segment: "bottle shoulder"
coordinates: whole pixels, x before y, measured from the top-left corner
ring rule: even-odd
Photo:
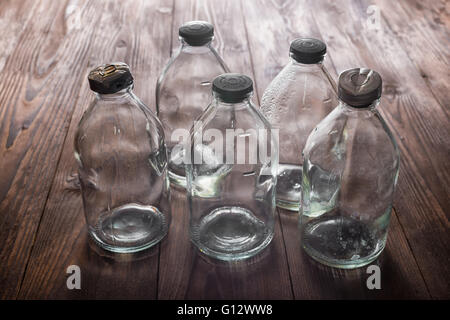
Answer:
[[[220,130],[231,129],[241,129],[245,130],[250,129],[270,129],[272,128],[270,124],[264,116],[258,109],[260,108],[252,103],[247,103],[235,106],[231,105],[223,106],[213,100],[212,102],[198,119],[198,121],[202,122],[205,127],[212,128],[216,128]]]
[[[373,159],[374,163],[394,163],[398,167],[399,154],[397,144],[394,137],[388,127],[381,115],[376,109],[368,110],[360,110],[350,111],[345,108],[338,106],[326,117],[321,121],[311,133],[308,138],[304,150],[304,156],[310,158],[319,163],[323,161],[331,161],[338,162],[343,160],[349,152],[370,154]]]
[[[160,122],[151,110],[138,99],[131,96],[115,101],[107,101],[96,98],[90,105],[79,122],[75,138],[75,147],[79,151],[84,148],[91,150],[100,146],[105,150],[109,150],[112,152],[123,149],[129,149],[135,146],[137,151],[140,144],[142,150],[147,150],[157,148],[164,143],[164,133]]]
[[[291,62],[282,68],[282,70],[276,75],[267,88],[263,95],[271,93],[281,95],[279,92],[273,91],[269,88],[274,87],[281,87],[286,90],[297,88],[298,84],[307,82],[309,83],[314,81],[320,84],[326,84],[325,88],[333,88],[331,80],[327,75],[327,71],[324,66],[317,64],[312,65],[308,67],[298,65]]]
[[[300,117],[303,112],[326,114],[332,110],[337,103],[337,97],[333,85],[322,68],[316,66],[305,69],[290,63],[284,67],[278,75],[271,82],[264,92],[261,101],[261,109],[263,113],[269,120],[272,124],[279,123],[292,119],[293,113]]]
[[[228,68],[223,60],[212,47],[200,53],[191,53],[181,50],[175,53],[164,68],[158,81],[161,86],[173,81],[180,81],[189,82],[198,78],[202,80],[208,80],[213,81],[210,78],[223,73],[228,72]]]

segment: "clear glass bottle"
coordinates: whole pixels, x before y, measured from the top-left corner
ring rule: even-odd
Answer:
[[[211,83],[216,76],[228,71],[228,67],[211,44],[214,36],[214,28],[210,23],[201,21],[191,21],[179,27],[179,37],[181,45],[177,53],[172,56],[158,80],[156,88],[156,106],[157,114],[164,127],[169,159],[169,175],[171,183],[185,188],[186,184],[183,146],[187,141],[182,140],[188,135],[184,134],[189,131],[195,121],[202,113],[211,100]]]
[[[132,93],[133,79],[127,64],[114,63],[99,66],[90,72],[88,78],[91,90],[96,91],[96,96],[79,123],[75,138],[75,157],[78,163],[84,210],[89,233],[100,246],[107,250],[115,252],[136,252],[147,248],[157,243],[166,235],[171,217],[169,201],[170,194],[167,170],[167,155],[162,127],[157,117]]]
[[[262,98],[261,107],[262,112],[270,122],[273,128],[279,130],[280,144],[279,156],[280,160],[277,187],[277,206],[293,211],[299,211],[301,191],[302,158],[300,156],[309,135],[314,128],[334,107],[337,103],[336,86],[325,67],[323,63],[326,52],[326,45],[320,40],[309,38],[299,38],[291,42],[290,49],[290,61],[274,79],[265,91]]]
[[[278,161],[278,148],[276,138],[273,134],[270,125],[251,100],[254,85],[249,77],[238,74],[225,74],[213,79],[213,101],[194,125],[191,132],[190,150],[187,168],[187,185],[190,216],[190,234],[193,242],[201,252],[218,259],[230,261],[248,258],[258,253],[272,241],[274,228],[276,172]]]
[[[377,108],[382,90],[382,79],[378,73],[369,69],[357,68],[345,71],[340,75],[338,88],[339,104],[326,118],[321,121],[308,138],[303,154],[304,158],[302,188],[302,202],[300,220],[300,226],[302,245],[306,252],[317,261],[330,266],[342,268],[354,268],[363,266],[375,260],[385,247],[394,194],[399,168],[399,154],[396,142]]]

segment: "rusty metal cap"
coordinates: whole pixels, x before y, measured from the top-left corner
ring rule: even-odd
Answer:
[[[381,97],[382,89],[382,78],[376,71],[365,68],[355,68],[344,71],[339,75],[338,95],[341,100],[351,106],[356,107],[365,107],[373,103],[373,102]]]
[[[228,103],[236,103],[241,101],[245,99],[253,90],[253,83],[252,79],[245,75],[234,73],[228,73],[217,76],[213,81],[212,90],[217,93],[219,97]]]
[[[307,64],[315,64],[322,61],[327,51],[326,44],[320,40],[312,38],[299,38],[292,41],[290,45],[290,51],[291,57],[300,63]]]
[[[117,63],[112,63],[101,65],[90,71],[88,78],[89,83],[91,90],[101,94],[112,94],[117,92],[133,84],[133,78],[131,74],[130,70],[127,64],[120,62],[115,62]]]
[[[213,25],[207,22],[203,21],[191,21],[182,25],[179,29],[179,36],[183,38],[189,45],[194,46],[201,46],[211,41],[214,35],[214,29]]]

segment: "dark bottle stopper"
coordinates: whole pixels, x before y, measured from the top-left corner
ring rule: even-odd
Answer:
[[[225,102],[230,103],[236,103],[241,101],[248,97],[248,94],[253,91],[253,83],[252,79],[247,76],[241,74],[233,73],[228,73],[220,75],[213,80],[212,90]]]
[[[184,24],[179,28],[179,36],[183,38],[189,45],[194,46],[201,46],[211,41],[214,35],[214,29],[213,25],[207,22],[203,21],[192,21]]]
[[[290,47],[290,52],[293,59],[300,63],[307,64],[314,64],[322,61],[327,51],[325,43],[317,39],[311,38],[299,38],[292,41]]]
[[[378,99],[381,97],[382,89],[382,78],[376,71],[365,68],[355,68],[344,71],[339,75],[338,95],[341,100],[347,104],[354,107],[365,107],[373,103],[373,101]]]
[[[131,74],[130,70],[127,64],[119,62],[115,63],[101,65],[90,71],[88,78],[89,83],[91,90],[101,94],[112,94],[124,89],[133,84],[133,78]]]

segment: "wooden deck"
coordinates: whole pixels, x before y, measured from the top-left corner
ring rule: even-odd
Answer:
[[[88,298],[198,299],[231,298],[260,299],[311,299],[320,298],[391,299],[450,299],[449,183],[450,179],[449,82],[450,5],[447,1],[388,0],[333,1],[228,0],[52,1],[1,0],[0,6],[0,185],[0,297],[5,299]],[[278,211],[274,241],[258,259],[234,264],[217,263],[199,256],[188,240],[185,195],[181,192],[174,192],[172,224],[168,236],[161,244],[142,254],[131,256],[113,256],[90,247],[81,202],[73,175],[76,171],[73,149],[74,133],[81,115],[92,97],[87,80],[88,71],[98,64],[113,61],[124,61],[130,65],[135,78],[135,93],[153,109],[156,78],[178,43],[177,29],[180,24],[193,19],[210,21],[216,26],[215,46],[233,71],[247,74],[255,80],[258,100],[273,77],[287,64],[289,41],[301,35],[322,38],[328,45],[327,67],[335,75],[349,67],[367,66],[381,73],[384,83],[381,111],[397,139],[401,153],[401,168],[387,246],[377,263],[381,267],[382,290],[368,290],[366,268],[348,271],[325,268],[314,263],[301,251],[296,216]],[[68,290],[66,268],[73,263],[81,268],[81,290]],[[376,11],[380,13],[379,25],[375,19]]]

